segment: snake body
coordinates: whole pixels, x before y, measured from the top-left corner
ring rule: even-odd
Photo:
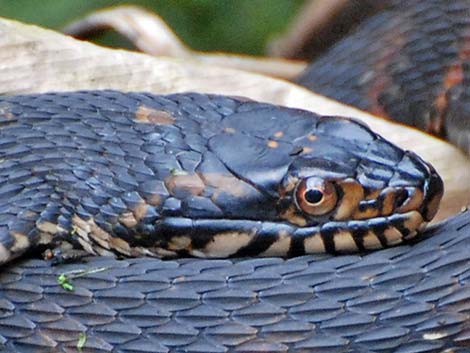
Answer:
[[[364,22],[356,31],[335,45],[310,65],[308,69],[297,78],[297,82],[319,93],[371,112],[377,115],[396,120],[447,138],[457,146],[470,153],[470,109],[468,105],[469,98],[470,62],[469,37],[470,29],[470,0],[458,0],[450,2],[442,0],[388,0],[383,2],[384,9]]]
[[[80,248],[97,255],[236,257],[258,255],[298,256],[307,253],[324,253],[315,257],[298,257],[290,261],[281,259],[218,261],[185,260],[163,261],[148,259],[123,261],[91,259],[84,264],[48,268],[48,262],[34,260],[4,268],[0,279],[4,307],[0,329],[5,348],[20,352],[35,348],[63,350],[77,346],[81,335],[86,337],[88,347],[105,351],[122,350],[129,344],[131,351],[143,344],[145,349],[223,351],[241,348],[270,351],[315,347],[321,325],[329,324],[317,311],[324,305],[347,315],[335,325],[359,325],[359,331],[334,343],[339,347],[364,347],[360,336],[364,328],[376,327],[390,348],[408,340],[419,347],[427,346],[414,331],[435,321],[448,307],[404,328],[372,324],[377,313],[350,317],[348,305],[369,301],[382,310],[382,301],[394,303],[385,311],[399,310],[422,280],[426,283],[436,257],[428,256],[408,273],[416,283],[399,288],[375,287],[375,281],[408,261],[415,262],[414,252],[448,253],[451,263],[458,259],[468,266],[466,243],[458,229],[450,245],[434,236],[413,247],[409,245],[362,257],[355,255],[330,258],[325,253],[366,251],[412,241],[421,225],[434,216],[444,187],[433,168],[413,153],[399,149],[358,122],[344,118],[319,116],[309,112],[227,97],[189,93],[164,96],[112,91],[88,91],[5,97],[0,99],[3,115],[0,132],[2,216],[1,253],[4,264],[34,248],[52,247],[58,255]],[[466,293],[465,281],[455,281],[452,274],[452,290],[445,294]],[[459,307],[455,317],[459,333],[468,325]],[[260,327],[272,323],[274,332],[265,337]],[[222,337],[232,337],[218,342],[208,336],[212,330]],[[454,344],[446,334],[439,346]],[[63,274],[73,282],[57,283]],[[272,292],[274,302],[261,299]],[[271,263],[281,266],[278,270],[269,269]],[[294,277],[309,285],[291,282]],[[287,333],[286,342],[277,341]],[[118,332],[127,332],[125,340]]]
[[[470,217],[467,212],[421,233],[419,241],[412,239],[421,225],[434,216],[443,186],[433,168],[410,152],[400,150],[358,122],[335,117],[323,118],[311,113],[227,97],[190,94],[163,96],[109,91],[68,93],[5,97],[0,100],[1,201],[0,250],[2,269],[0,276],[0,345],[5,352],[89,351],[98,352],[470,352],[470,256]],[[127,256],[173,256],[236,257],[232,259],[193,259],[160,260],[155,258],[115,259],[108,257],[90,257],[81,262],[51,267],[48,261],[21,258],[34,248],[58,248],[56,255],[81,247],[91,254]],[[238,258],[247,255],[301,255],[308,252],[318,253],[290,258]],[[426,2],[416,1],[419,11],[430,13]],[[407,244],[368,253],[363,252],[403,242]],[[359,254],[335,256],[326,253],[359,251]]]
[[[62,248],[71,244],[95,255],[160,256],[238,257],[251,255],[280,256],[327,252],[333,253],[375,249],[396,244],[415,236],[419,228],[435,215],[443,190],[442,181],[432,167],[411,152],[401,150],[359,123],[339,117],[321,117],[309,112],[219,96],[196,94],[180,94],[166,96],[110,91],[90,91],[7,97],[0,99],[4,114],[0,134],[1,175],[0,200],[3,212],[0,257],[5,263],[38,244]]]
[[[50,267],[48,262],[37,260],[20,261],[2,269],[0,277],[1,295],[0,340],[4,352],[76,352],[83,341],[83,352],[350,352],[358,353],[393,352],[431,353],[444,352],[468,353],[470,349],[470,215],[468,211],[424,233],[425,238],[413,246],[404,245],[373,252],[367,255],[313,255],[290,258],[194,259],[163,260],[148,258],[117,260],[107,257],[94,257],[83,263]],[[65,274],[74,288],[67,290],[56,281]]]

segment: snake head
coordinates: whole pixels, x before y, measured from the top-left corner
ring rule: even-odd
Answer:
[[[393,245],[415,236],[418,230],[435,216],[443,191],[443,182],[433,167],[414,153],[400,149],[373,132],[364,124],[338,117],[324,117],[318,121],[316,131],[296,141],[301,146],[300,151],[290,165],[287,172],[280,185],[279,212],[285,220],[300,227],[319,227],[324,230],[327,224],[330,231],[341,236],[331,235],[339,244],[329,246],[334,250],[345,250],[349,247],[372,248]]]
[[[245,249],[265,249],[263,255],[296,254],[325,252],[347,252],[380,248],[397,244],[413,237],[436,213],[443,191],[443,183],[436,171],[413,152],[403,150],[382,138],[361,122],[341,117],[323,117],[300,110],[264,106],[259,109],[242,111],[227,117],[220,126],[221,132],[209,141],[211,150],[235,178],[253,188],[252,193],[245,188],[244,197],[237,197],[239,207],[230,207],[231,218],[242,219],[256,214],[257,225],[244,221],[253,230],[243,251],[235,255],[251,255],[256,253]],[[219,202],[218,206],[223,208],[226,202]]]

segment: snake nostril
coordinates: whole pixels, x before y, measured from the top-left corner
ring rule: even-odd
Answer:
[[[404,189],[400,189],[396,191],[395,205],[395,209],[396,209],[404,205],[407,200],[408,200],[410,195],[409,194],[408,190]]]

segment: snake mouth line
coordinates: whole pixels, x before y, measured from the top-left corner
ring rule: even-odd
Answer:
[[[184,254],[198,257],[211,258],[239,257],[248,256],[294,256],[318,253],[349,253],[372,250],[397,245],[416,236],[418,232],[425,224],[422,216],[417,210],[406,213],[368,219],[337,222],[329,222],[322,225],[310,227],[301,227],[281,222],[242,220],[201,219],[195,220],[177,217],[163,219],[157,226],[158,240],[154,243],[153,251],[160,256],[174,256]]]

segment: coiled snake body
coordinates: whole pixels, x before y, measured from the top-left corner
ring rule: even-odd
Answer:
[[[34,248],[52,247],[59,258],[77,247],[98,255],[235,257],[231,259],[196,260],[192,258],[169,260],[142,258],[122,260],[100,257],[54,267],[41,260],[18,260],[3,265],[1,277],[0,343],[4,351],[177,352],[469,352],[470,259],[469,254],[470,220],[467,212],[421,234],[422,239],[413,245],[415,232],[436,213],[443,185],[433,168],[411,152],[403,152],[358,122],[227,97],[187,94],[165,96],[109,91],[81,92],[8,97],[1,98],[0,162],[0,261],[6,263]],[[253,255],[286,255],[294,258],[239,258]],[[366,251],[398,244],[404,241],[408,244],[371,252]],[[326,253],[359,252],[363,253],[337,256]]]

